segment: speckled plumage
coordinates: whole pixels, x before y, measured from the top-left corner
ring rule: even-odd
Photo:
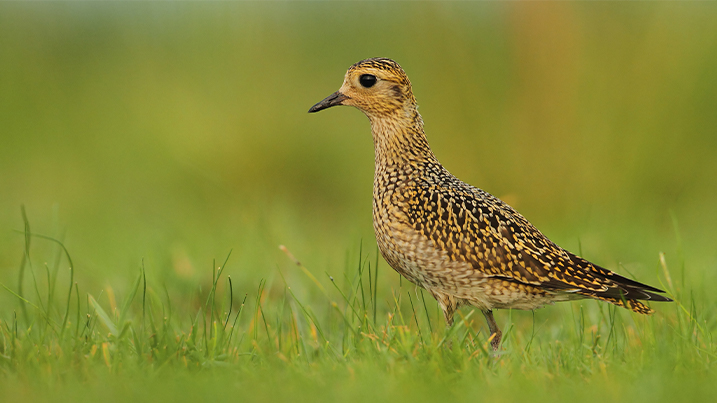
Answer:
[[[438,161],[429,147],[408,77],[400,66],[390,59],[375,58],[361,61],[349,67],[341,89],[309,109],[314,112],[336,105],[351,105],[363,111],[370,119],[375,151],[375,170],[373,192],[373,222],[379,249],[390,266],[412,282],[432,293],[442,308],[447,322],[452,324],[454,311],[462,305],[474,305],[486,315],[492,336],[492,347],[498,349],[501,334],[492,316],[492,310],[507,308],[532,310],[555,302],[589,297],[609,302],[645,314],[653,313],[651,309],[638,300],[671,301],[655,293],[661,290],[623,277],[577,256],[554,244],[520,214],[504,202],[484,191],[463,182],[448,172]]]

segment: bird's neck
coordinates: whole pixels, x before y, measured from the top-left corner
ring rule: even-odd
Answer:
[[[409,165],[414,166],[418,163],[426,161],[437,162],[435,157],[430,148],[424,132],[422,119],[415,107],[399,113],[380,116],[369,116],[371,124],[375,153],[375,160],[376,168],[393,166],[398,167]]]

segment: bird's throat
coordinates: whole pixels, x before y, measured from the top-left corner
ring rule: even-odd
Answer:
[[[430,148],[423,127],[423,122],[419,113],[415,110],[411,113],[374,117],[370,117],[374,146],[376,167],[402,165],[407,163],[412,164],[422,161],[434,161],[435,157]]]

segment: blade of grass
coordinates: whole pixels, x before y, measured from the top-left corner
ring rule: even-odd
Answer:
[[[88,298],[98,316],[104,325],[107,327],[111,334],[118,338],[119,333],[115,324],[114,324],[109,316],[95,299],[92,295],[88,294]]]
[[[25,206],[21,204],[21,211],[24,227],[24,247],[23,256],[19,267],[18,284],[18,294],[22,301],[23,293],[24,273],[26,265],[30,260],[30,255],[31,233],[29,221],[26,213]],[[20,305],[23,317],[25,323],[29,323],[29,319],[24,301]]]

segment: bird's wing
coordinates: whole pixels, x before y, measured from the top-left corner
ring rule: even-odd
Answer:
[[[429,184],[412,189],[421,197],[414,197],[404,204],[409,225],[433,241],[437,248],[446,252],[452,260],[469,262],[474,269],[487,276],[504,278],[557,291],[578,293],[597,297],[659,300],[665,298],[650,292],[663,292],[658,289],[627,279],[564,250],[546,237],[525,218],[504,202],[488,193],[473,187],[448,187]]]

